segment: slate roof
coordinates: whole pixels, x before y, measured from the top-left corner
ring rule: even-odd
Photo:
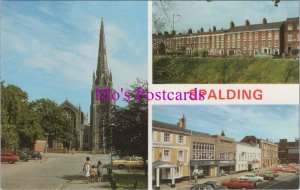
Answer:
[[[268,29],[278,29],[282,26],[283,22],[273,22],[275,23],[259,24],[254,24],[247,26],[243,25],[245,26],[235,26],[234,28],[230,29],[228,29],[228,32],[232,32],[249,31],[263,30]]]
[[[287,18],[287,21],[294,20],[299,20],[299,17],[290,17],[292,18]]]
[[[165,129],[179,132],[183,132],[196,135],[207,136],[211,136],[207,133],[204,133],[190,130],[181,128],[180,129],[177,125],[173,124],[166,123],[154,120],[152,122],[152,126],[156,128]]]

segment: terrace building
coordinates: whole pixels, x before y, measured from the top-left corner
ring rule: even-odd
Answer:
[[[287,139],[280,139],[278,146],[278,155],[280,164],[296,163],[299,164],[299,139],[296,139],[296,140],[292,142],[288,142]]]
[[[177,36],[174,30],[170,35],[167,31],[165,34],[153,34],[153,47],[158,49],[161,44],[163,44],[165,48],[166,54],[176,54],[195,55],[203,50],[207,51],[207,56],[215,56],[219,57],[231,55],[235,55],[252,56],[260,54],[267,54],[281,56],[282,53],[289,54],[292,49],[299,49],[299,41],[298,37],[299,33],[299,17],[295,18],[289,18],[285,21],[268,23],[266,18],[262,19],[262,23],[251,25],[249,20],[246,20],[244,26],[235,26],[234,22],[231,21],[228,29],[219,29],[218,31],[214,25],[213,29],[206,32],[202,28],[193,34],[191,28],[187,34],[179,33]]]
[[[257,170],[261,168],[261,150],[259,147],[259,145],[252,145],[244,143],[238,142],[236,144],[236,162],[235,171],[250,171]]]
[[[278,163],[278,145],[267,140],[259,139],[254,136],[246,136],[240,141],[246,143],[247,143],[251,145],[259,145],[259,147],[261,150],[261,167],[264,168],[277,165]]]
[[[175,179],[181,178],[190,175],[190,169],[189,165],[190,159],[190,130],[185,129],[186,124],[186,120],[184,116],[182,117],[176,125],[155,121],[152,122],[153,128],[153,150],[152,148],[153,156],[153,178],[156,182],[155,188],[159,188],[161,180],[170,179],[172,186],[175,186]]]

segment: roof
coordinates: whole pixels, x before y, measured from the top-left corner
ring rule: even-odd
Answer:
[[[273,23],[259,24],[255,24],[247,26],[243,25],[245,26],[236,26],[231,29],[228,30],[228,32],[234,32],[247,31],[251,31],[267,29],[278,29],[282,26],[283,22],[275,22]]]
[[[152,126],[158,128],[172,130],[174,131],[181,132],[191,133],[191,130],[183,129],[185,128],[180,128],[176,125],[162,122],[154,120],[152,122]]]
[[[292,18],[287,18],[287,21],[294,20],[299,20],[299,17],[290,17]]]

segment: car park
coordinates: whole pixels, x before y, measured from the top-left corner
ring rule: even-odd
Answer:
[[[14,155],[10,153],[1,153],[1,162],[7,162],[11,164],[12,164],[20,160],[19,156]]]
[[[233,179],[228,181],[224,181],[221,183],[224,187],[225,186],[229,189],[250,189],[254,188],[254,183],[249,181],[246,181],[234,180]]]
[[[16,155],[19,156],[20,160],[27,161],[30,159],[30,156],[24,152],[22,151],[16,151]]]
[[[37,159],[41,156],[40,152],[36,151],[32,151],[30,150],[25,153],[31,156],[29,157],[32,159]]]

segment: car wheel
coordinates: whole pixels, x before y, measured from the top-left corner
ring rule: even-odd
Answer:
[[[125,166],[121,164],[121,165],[118,166],[118,169],[122,170],[123,168],[124,170]]]
[[[243,190],[247,189],[245,188],[247,187],[242,187]]]
[[[10,160],[9,163],[10,164],[14,164],[14,161]]]

